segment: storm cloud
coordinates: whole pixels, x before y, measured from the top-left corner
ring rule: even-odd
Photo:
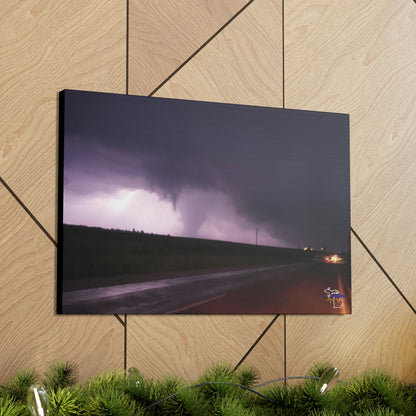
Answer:
[[[208,224],[219,223],[219,217],[236,222],[241,233],[244,228],[260,229],[268,243],[292,247],[325,246],[344,251],[349,250],[350,193],[349,182],[349,139],[347,115],[167,99],[69,91],[65,91],[60,100],[64,110],[62,146],[64,151],[64,197],[70,195],[81,204],[83,199],[113,195],[121,190],[145,190],[157,194],[161,201],[169,201],[183,223],[183,236],[198,236],[205,230],[205,238],[209,238]],[[84,223],[81,214],[77,223]]]

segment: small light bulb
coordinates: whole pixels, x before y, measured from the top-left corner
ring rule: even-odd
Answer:
[[[143,375],[140,372],[136,367],[131,367],[127,372],[127,377],[130,382],[134,382],[136,386],[139,386],[140,384],[144,379]]]
[[[30,413],[34,416],[47,416],[49,413],[49,402],[46,390],[41,385],[37,384],[32,384],[28,390],[27,397],[27,402]]]
[[[333,367],[325,371],[320,378],[318,382],[318,387],[321,393],[324,393],[329,390],[328,387],[332,388],[335,384],[339,375],[339,371],[337,368]]]

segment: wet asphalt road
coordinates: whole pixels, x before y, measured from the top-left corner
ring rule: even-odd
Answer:
[[[347,271],[345,265],[334,265],[311,261],[302,263],[283,265],[259,267],[240,270],[212,272],[157,280],[106,287],[63,292],[63,313],[102,313],[135,314],[194,313],[321,313],[350,313]],[[337,288],[346,294],[342,308],[334,308],[333,304],[325,300],[323,290],[328,287]]]

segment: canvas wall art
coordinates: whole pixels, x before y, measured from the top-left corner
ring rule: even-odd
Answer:
[[[305,314],[351,314],[349,130],[349,115],[342,114],[148,97],[65,90],[60,93],[59,108],[58,295],[58,313],[174,314]]]

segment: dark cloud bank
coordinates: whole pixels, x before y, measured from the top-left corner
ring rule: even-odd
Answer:
[[[316,247],[325,245],[334,249],[349,250],[350,205],[349,170],[349,117],[344,114],[314,112],[177,100],[72,91],[66,91],[61,97],[61,106],[65,101],[64,170],[64,190],[86,195],[113,191],[123,188],[152,190],[175,204],[184,189],[194,188],[200,190],[221,192],[228,196],[238,214],[267,229],[268,233],[293,247],[307,245]],[[189,222],[195,221],[194,215],[205,211],[209,201],[201,201],[204,207],[189,210]]]

